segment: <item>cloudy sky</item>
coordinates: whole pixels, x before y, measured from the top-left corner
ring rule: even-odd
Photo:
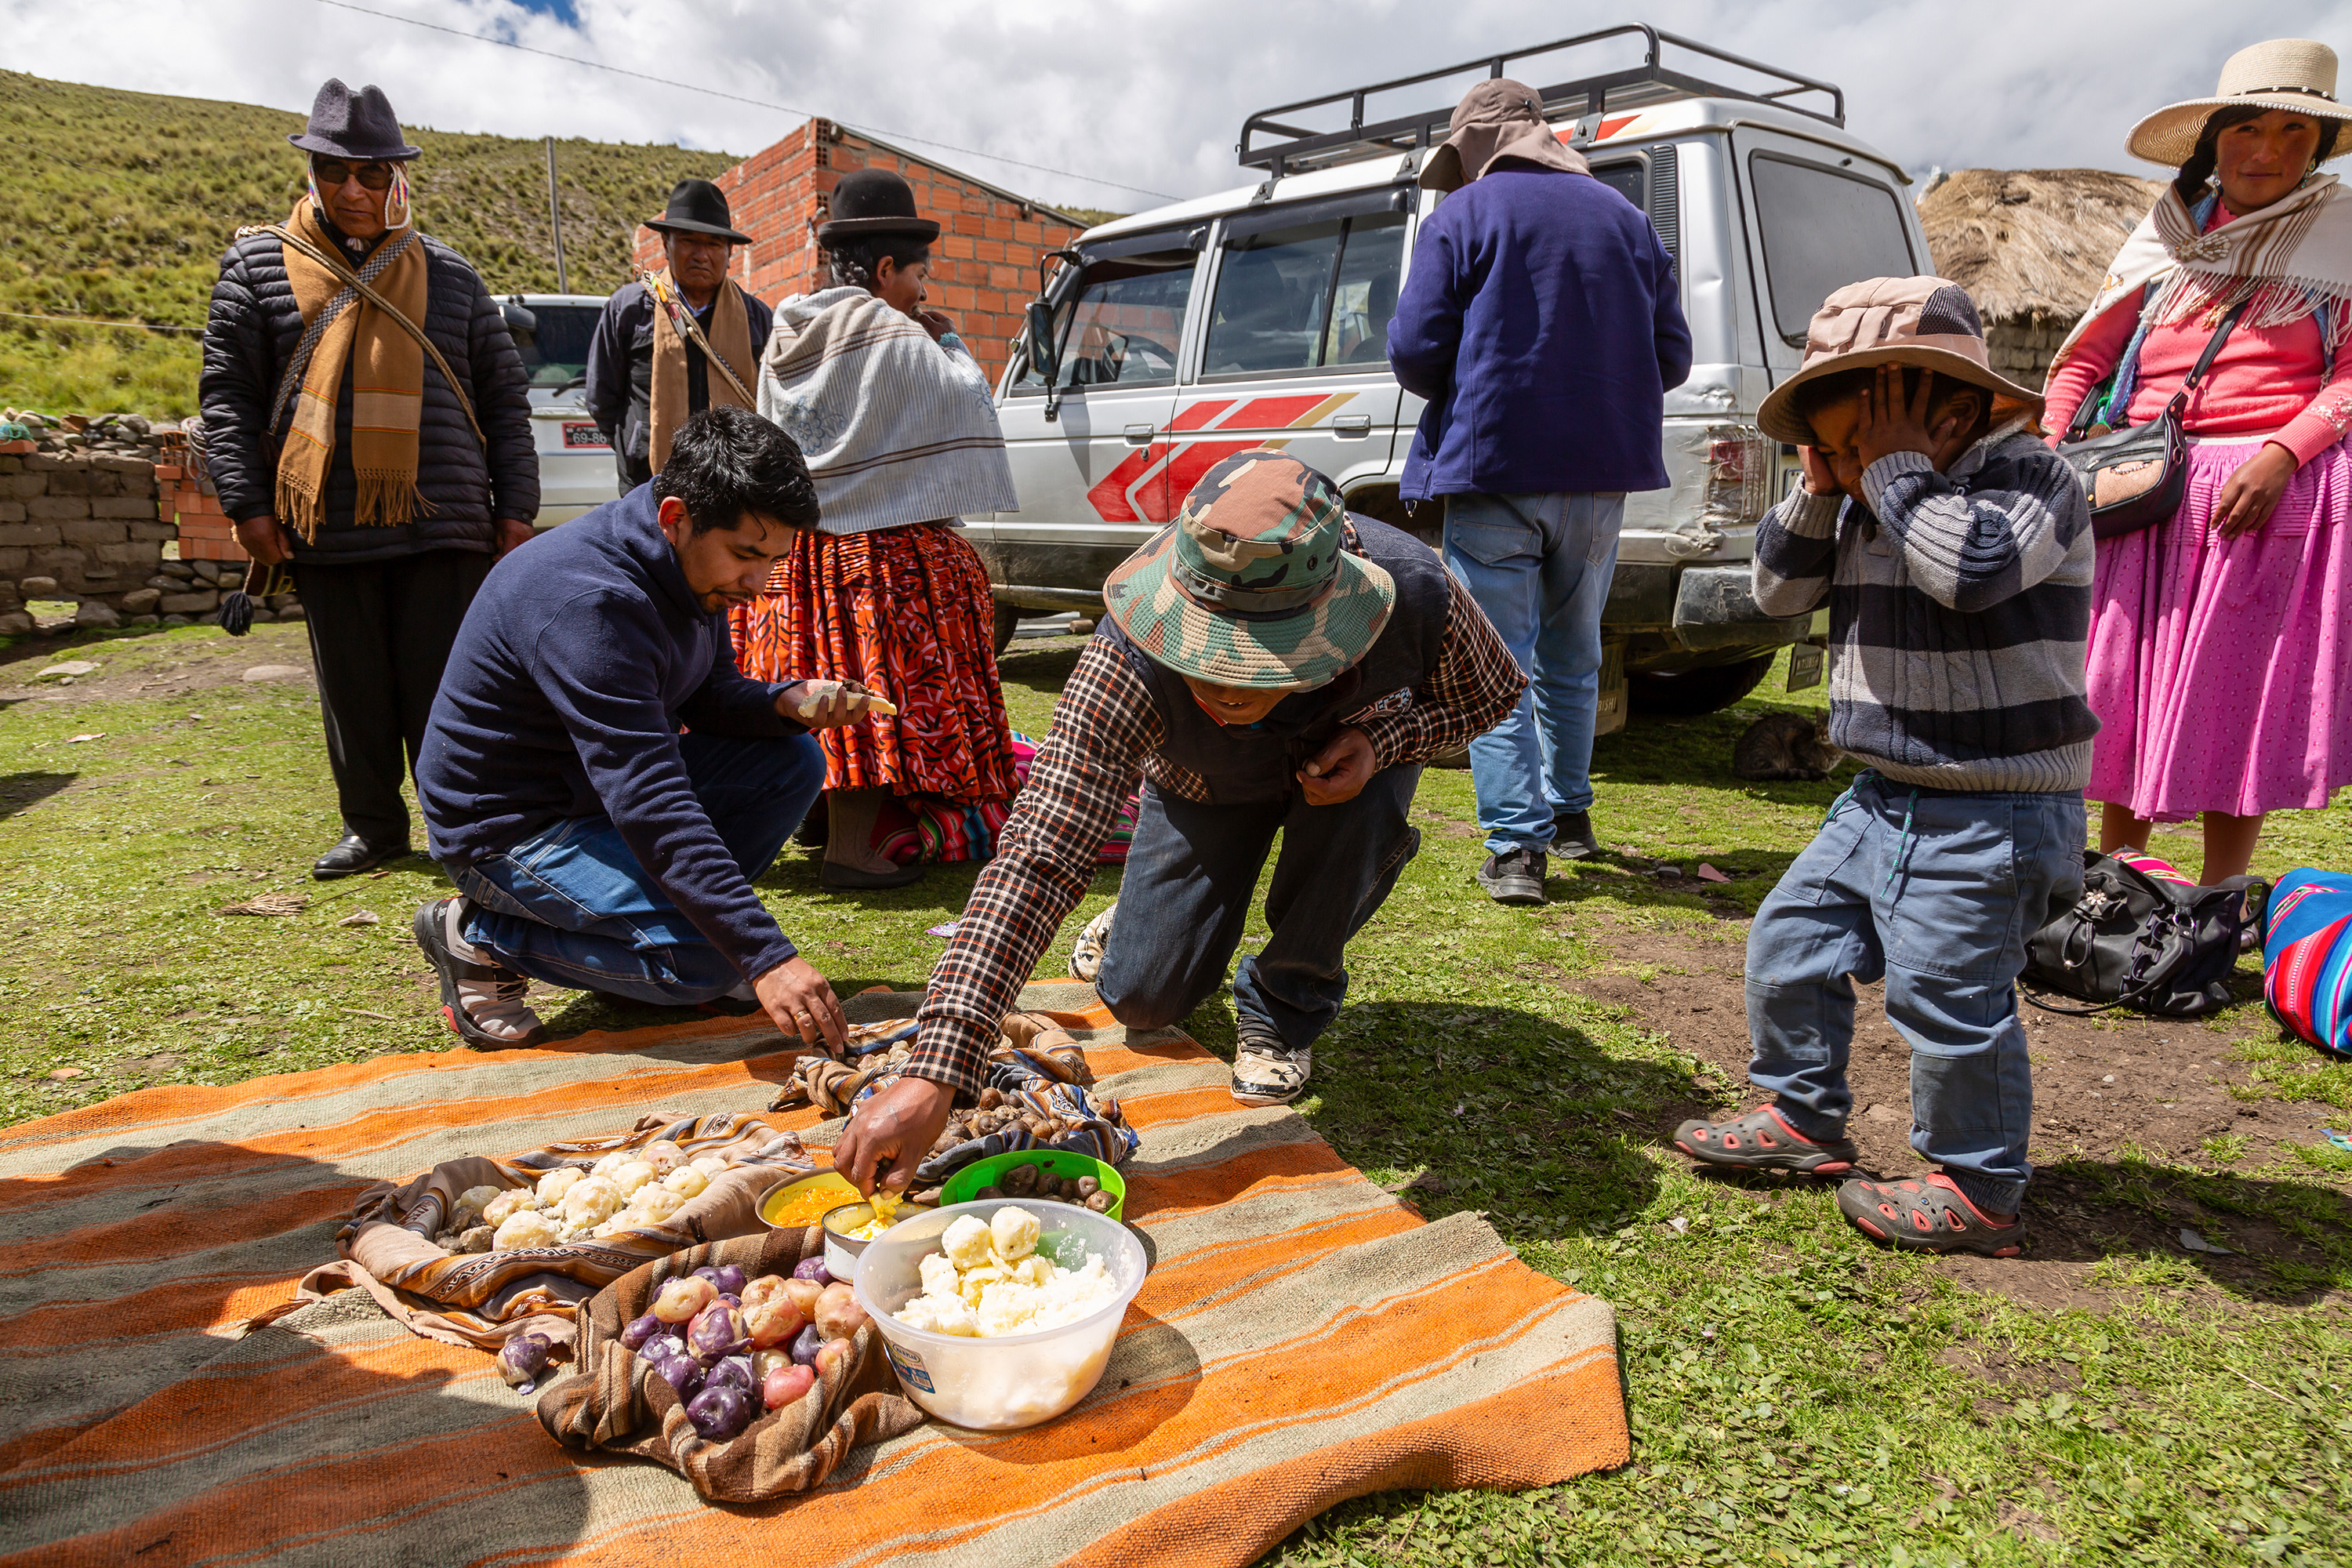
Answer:
[[[1610,25],[1641,10],[1658,26],[1843,86],[1851,128],[1916,171],[1982,165],[2136,167],[2120,150],[2128,125],[2163,102],[2210,93],[2221,61],[2242,45],[2282,33],[2315,37],[2352,54],[2352,0],[2263,5],[2145,0],[2126,12],[2064,0],[1987,0],[1964,7],[1926,0],[1653,0],[1642,6],[1482,0],[897,0],[865,5],[839,0],[360,0],[366,11],[320,0],[0,0],[0,65],[51,78],[302,110],[325,76],[383,84],[404,121],[441,130],[662,142],[751,153],[814,111],[873,132],[971,150],[937,155],[1046,201],[1129,210],[1243,183],[1232,149],[1244,115],[1277,103]],[[681,90],[415,26],[420,21],[685,81],[775,108]],[[1545,84],[1585,73],[1558,57],[1522,74]],[[1409,98],[1444,102],[1459,89],[1439,83]],[[1422,100],[1374,105],[1406,113]]]

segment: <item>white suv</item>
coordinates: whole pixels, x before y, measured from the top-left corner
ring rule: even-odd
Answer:
[[[541,488],[541,507],[534,521],[541,529],[566,521],[618,497],[619,484],[613,451],[584,408],[584,389],[588,346],[605,303],[604,296],[517,295],[501,298],[501,311],[530,377],[530,399]]]
[[[1090,228],[1059,258],[996,393],[1022,508],[966,521],[995,584],[1000,644],[1024,610],[1098,610],[1106,574],[1173,516],[1193,482],[1221,458],[1255,445],[1280,446],[1338,480],[1352,508],[1435,539],[1443,510],[1424,502],[1408,517],[1397,491],[1423,400],[1402,392],[1386,363],[1386,332],[1420,221],[1442,198],[1414,184],[1425,151],[1444,139],[1452,107],[1422,84],[1476,73],[1540,79],[1508,64],[1563,50],[1643,49],[1639,63],[1538,89],[1561,138],[1589,157],[1594,174],[1647,213],[1677,263],[1696,363],[1686,382],[1666,394],[1664,447],[1672,489],[1628,496],[1619,561],[1604,615],[1603,729],[1622,724],[1626,700],[1655,711],[1707,712],[1736,700],[1762,679],[1777,649],[1826,631],[1822,618],[1767,618],[1748,592],[1754,525],[1796,475],[1795,450],[1763,439],[1753,422],[1761,397],[1800,364],[1808,321],[1827,293],[1854,279],[1933,270],[1900,167],[1845,131],[1840,89],[1636,25],[1327,96],[1252,115],[1243,127],[1240,163],[1266,171],[1261,183]],[[1660,58],[1667,46],[1754,80],[1742,89],[1701,80]],[[1419,87],[1412,114],[1366,123],[1367,99]],[[1801,647],[1793,683],[1819,679],[1818,651]]]

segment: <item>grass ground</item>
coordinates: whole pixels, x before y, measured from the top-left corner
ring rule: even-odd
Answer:
[[[1643,998],[1698,985],[1686,954],[1709,942],[1735,965],[1740,921],[1810,834],[1840,784],[1739,785],[1724,765],[1740,727],[1785,698],[1773,684],[1730,713],[1604,738],[1596,757],[1602,837],[1633,852],[1556,879],[1545,910],[1499,910],[1468,882],[1479,853],[1467,773],[1431,772],[1416,802],[1425,846],[1352,952],[1350,1004],[1318,1050],[1318,1095],[1302,1109],[1347,1158],[1429,1213],[1483,1210],[1530,1263],[1616,1304],[1635,1446],[1631,1466],[1529,1494],[1389,1493],[1343,1505],[1301,1529],[1269,1559],[1291,1568],[1382,1563],[2344,1563],[2352,1339],[2346,1321],[2347,1156],[2313,1136],[2312,1120],[2352,1104],[2352,1070],[2279,1042],[2252,1002],[2180,1035],[2212,1068],[2217,1097],[2263,1115],[2187,1148],[2052,1150],[2051,1209],[2082,1216],[2080,1250],[2046,1266],[1955,1266],[1874,1250],[1837,1220],[1828,1189],[1702,1180],[1663,1150],[1675,1118],[1739,1100],[1738,1017],[1668,1029]],[[205,627],[1,649],[0,875],[13,895],[0,924],[0,1118],[13,1121],[155,1081],[216,1081],[446,1044],[405,926],[439,880],[424,860],[340,885],[309,883],[306,864],[337,832],[308,682],[240,680],[248,666],[306,661],[299,626],[262,626],[238,645]],[[920,983],[940,944],[923,930],[958,914],[972,871],[939,869],[916,888],[848,901],[817,889],[813,861],[795,849],[760,885],[782,921],[840,988]],[[2352,864],[2352,809],[2281,818],[2256,868]],[[1076,644],[1023,645],[1003,666],[1015,724],[1041,733]],[[2225,1229],[2258,1218],[2293,1244],[2220,1270],[2164,1240],[2177,1222]],[[656,1017],[551,996],[543,1010],[564,1031]],[[214,911],[271,889],[310,896],[299,915],[250,919]],[[1654,877],[1650,862],[1705,860],[1736,879],[1719,889]],[[1213,1049],[1231,1047],[1230,999],[1215,998],[1190,1024]],[[29,678],[64,656],[101,666],[70,688]],[[1118,873],[1104,871],[1073,924],[1117,896]],[[2164,843],[2193,868],[2193,838]]]

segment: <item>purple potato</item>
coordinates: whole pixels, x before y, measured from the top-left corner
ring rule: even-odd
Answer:
[[[667,1358],[653,1364],[653,1372],[668,1384],[681,1399],[689,1399],[701,1390],[704,1379],[703,1370],[691,1357],[681,1354]]]
[[[740,1266],[729,1264],[716,1267],[711,1276],[715,1287],[721,1295],[734,1298],[740,1306],[740,1299],[747,1282],[745,1272]]]
[[[641,1359],[657,1363],[670,1357],[688,1354],[688,1348],[683,1339],[674,1334],[662,1334],[647,1341],[638,1352]]]
[[[821,1285],[833,1283],[834,1279],[821,1255],[804,1259],[796,1266],[792,1275],[792,1279],[814,1281]]]
[[[756,1407],[750,1392],[729,1383],[707,1387],[687,1404],[687,1416],[700,1436],[709,1441],[722,1442],[732,1438],[749,1424]]]
[[[748,1394],[755,1392],[759,1385],[752,1374],[748,1356],[730,1355],[721,1359],[705,1373],[704,1389],[728,1384],[739,1387]]]
[[[717,1300],[730,1307],[740,1310],[742,1303],[740,1295],[721,1292]]]
[[[649,1341],[661,1335],[666,1326],[649,1311],[626,1325],[620,1337],[623,1345],[633,1352],[642,1351]]]
[[[546,1368],[552,1347],[551,1342],[538,1333],[525,1333],[509,1339],[501,1348],[497,1362],[499,1371],[508,1384],[526,1394],[532,1391],[537,1378]]]
[[[809,1365],[814,1363],[818,1351],[824,1342],[816,1326],[812,1321],[793,1340],[791,1348],[791,1355],[793,1362],[799,1364]]]
[[[716,1266],[706,1265],[692,1270],[689,1277],[707,1279],[712,1282],[715,1289],[717,1285],[718,1270]]]
[[[740,1313],[733,1308],[715,1303],[693,1320],[687,1337],[689,1347],[698,1361],[707,1366],[742,1345],[745,1340]]]

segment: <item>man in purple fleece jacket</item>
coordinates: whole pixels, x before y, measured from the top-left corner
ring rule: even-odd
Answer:
[[[851,723],[866,713],[860,689],[752,681],[737,670],[725,610],[757,595],[800,531],[818,521],[814,490],[798,448],[781,429],[746,410],[719,406],[687,421],[656,479],[521,548],[495,567],[465,617],[434,705],[415,776],[432,848],[459,892],[419,909],[415,936],[439,975],[444,1017],[467,1043],[485,1048],[536,1044],[544,1032],[523,997],[530,978],[663,1005],[756,1001],[785,1033],[837,1048],[844,1040],[841,1009],[824,976],[799,956],[750,886],[781,850],[824,786],[824,761],[808,729]]]
[[[1454,113],[1448,141],[1432,152],[1420,184],[1451,193],[1422,225],[1387,344],[1402,385],[1427,400],[1400,489],[1407,502],[1443,498],[1444,561],[1490,619],[1531,681],[1517,711],[1468,747],[1487,855],[1477,881],[1499,903],[1542,904],[1548,852],[1579,859],[1597,853],[1589,773],[1601,659],[1601,615],[1613,573],[1625,491],[1668,488],[1662,451],[1664,392],[1686,378],[1692,351],[1672,260],[1643,213],[1595,178],[1544,121],[1538,96],[1520,83],[1500,79],[1475,85]]]

